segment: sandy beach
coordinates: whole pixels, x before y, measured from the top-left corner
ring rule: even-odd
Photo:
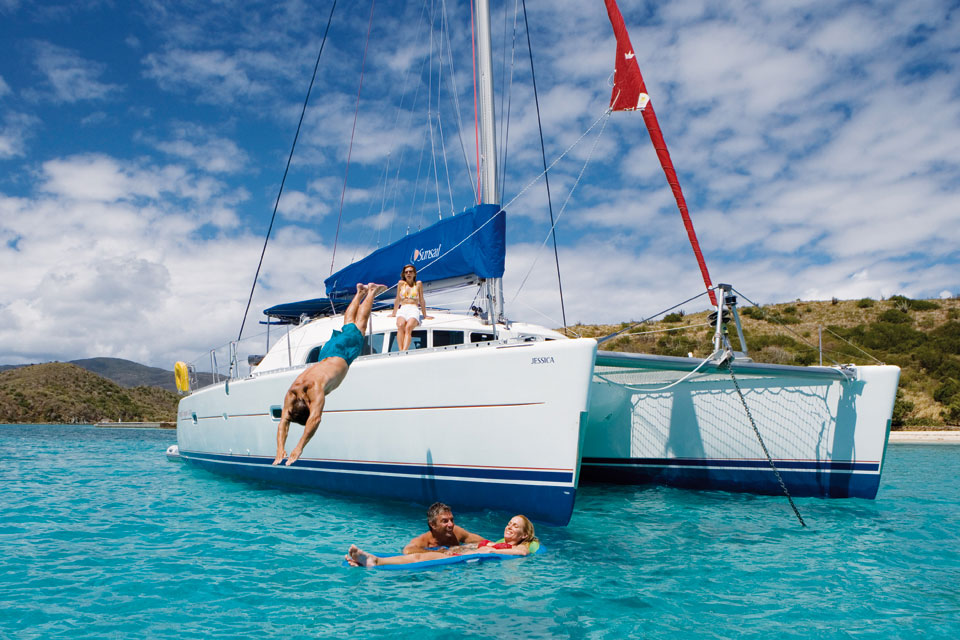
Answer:
[[[960,430],[936,430],[934,431],[891,431],[889,441],[891,443],[926,444],[960,444]]]

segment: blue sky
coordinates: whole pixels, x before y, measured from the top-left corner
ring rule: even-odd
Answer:
[[[113,356],[165,367],[235,339],[330,7],[330,2],[112,2],[58,3],[0,0],[0,335],[0,364]],[[790,0],[669,3],[624,1],[620,5],[715,282],[729,282],[757,302],[890,296],[934,297],[960,294],[960,75],[960,3],[943,1],[817,2]],[[338,268],[404,233],[470,205],[475,165],[468,2],[429,0],[375,5],[336,256]],[[568,321],[609,322],[641,318],[698,293],[703,287],[678,214],[638,113],[618,113],[592,131],[550,172],[556,216],[586,162],[586,169],[557,225]],[[371,4],[340,0],[244,336],[259,334],[262,308],[320,295],[330,268]],[[505,289],[511,318],[560,326],[553,254],[542,246],[550,225],[542,182],[513,199],[542,169],[522,18],[513,52],[514,2],[494,3],[493,28],[498,110],[511,76],[500,60],[514,58],[504,202],[510,201]],[[531,1],[528,5],[548,160],[557,157],[601,116],[609,99],[615,45],[602,0]]]

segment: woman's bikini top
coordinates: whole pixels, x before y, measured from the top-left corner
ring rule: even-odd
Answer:
[[[400,294],[400,300],[402,304],[419,304],[419,296],[418,289],[415,282],[412,286],[402,279],[398,286],[399,296]]]
[[[480,548],[486,546],[496,549],[508,549],[513,548],[514,545],[505,542],[499,543],[492,543],[488,540],[485,540],[477,546]]]

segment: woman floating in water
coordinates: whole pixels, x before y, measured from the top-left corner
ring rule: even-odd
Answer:
[[[397,292],[394,309],[391,315],[397,317],[397,324],[398,332],[397,337],[399,350],[403,351],[409,348],[412,338],[412,332],[425,319],[433,319],[427,315],[423,291],[422,283],[416,279],[416,269],[412,264],[404,265],[400,279],[397,285]]]
[[[530,553],[530,543],[537,541],[532,522],[523,515],[516,515],[509,521],[504,531],[504,542],[498,543],[482,542],[475,548],[470,545],[457,547],[442,551],[431,551],[397,556],[379,557],[363,551],[355,545],[351,546],[345,558],[352,566],[365,567],[369,568],[381,565],[391,565],[406,564],[439,559],[457,555],[484,554],[490,553],[504,555],[525,556]]]

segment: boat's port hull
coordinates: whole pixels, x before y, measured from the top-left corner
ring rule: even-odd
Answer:
[[[302,367],[259,375],[203,389],[181,400],[178,416],[178,442],[181,458],[205,468],[274,483],[326,491],[386,497],[428,504],[439,499],[459,510],[492,509],[521,513],[542,522],[566,525],[572,512],[578,480],[580,452],[596,347],[594,340],[563,340],[393,354],[361,358],[353,364],[343,384],[329,396],[319,429],[294,466],[274,465],[279,412],[285,392]],[[289,453],[302,434],[302,426],[292,424],[286,447]]]
[[[551,524],[566,525],[574,506],[576,490],[571,483],[572,473],[552,473],[548,484],[537,484],[529,478],[548,474],[537,473],[519,474],[513,470],[489,469],[488,479],[476,478],[476,468],[439,468],[428,465],[399,465],[306,460],[290,468],[271,465],[273,459],[241,456],[217,456],[190,452],[181,454],[183,459],[211,471],[279,485],[337,493],[370,496],[416,502],[424,506],[438,500],[454,506],[459,511],[475,511],[487,509],[528,514],[530,518]]]
[[[582,460],[582,480],[631,484],[655,483],[687,488],[773,494],[783,491],[762,449],[728,371],[709,364],[685,379],[701,361],[690,359],[599,352],[597,359]],[[779,366],[735,362],[733,368],[750,412],[775,465],[792,496],[875,498],[878,491],[900,369],[892,366],[868,366],[851,369],[851,379],[832,368]]]

